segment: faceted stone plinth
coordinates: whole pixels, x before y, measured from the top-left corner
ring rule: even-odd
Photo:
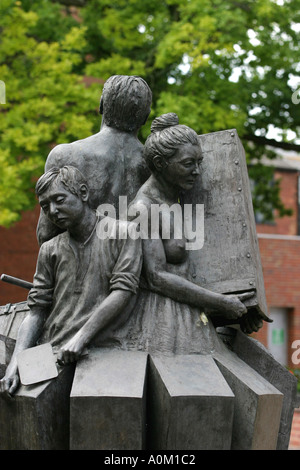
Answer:
[[[283,401],[281,417],[277,445],[277,450],[287,450],[289,446],[290,435],[294,413],[294,409],[299,406],[297,395],[297,379],[284,366],[277,362],[267,349],[263,345],[253,338],[247,336],[241,332],[237,331],[232,344],[233,349],[239,357],[255,370],[277,389],[283,394]]]
[[[228,351],[228,354],[216,354],[215,359],[223,375],[230,386],[235,396],[234,418],[233,422],[232,439],[232,449],[237,450],[276,450],[282,408],[283,396],[277,389],[241,360],[235,354]]]
[[[29,311],[29,309],[26,302],[22,302],[15,304],[8,304],[4,306],[0,306],[0,379],[4,376],[6,368],[10,361],[15,345],[15,343],[19,327]]]
[[[65,366],[60,371],[58,376],[54,379],[34,385],[28,386],[21,386],[16,393],[10,400],[0,397],[0,450],[61,450],[68,449],[69,445],[69,397],[74,371],[74,366]]]
[[[223,450],[230,449],[231,442],[234,402],[234,395],[211,357],[196,355],[189,356],[151,357],[148,385],[148,424],[149,428],[148,445],[150,449],[169,450]]]
[[[131,352],[118,350],[92,349],[88,356],[84,356],[77,364],[70,400],[70,450],[139,450],[144,448],[146,424],[145,418],[147,353]]]

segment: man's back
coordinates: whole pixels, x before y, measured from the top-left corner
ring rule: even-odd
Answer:
[[[128,204],[133,200],[138,190],[148,177],[150,172],[142,156],[143,146],[134,134],[122,131],[109,127],[104,127],[100,132],[81,140],[66,144],[57,145],[48,156],[45,167],[45,172],[54,167],[60,168],[66,165],[72,165],[79,169],[88,182],[90,190],[90,206],[95,209],[101,204],[112,204],[115,208],[117,216],[119,207],[119,196],[127,196]],[[37,231],[38,240],[40,244],[56,235],[60,231],[41,213]]]
[[[66,165],[76,166],[88,181],[90,192],[90,206],[95,209],[101,204],[110,204],[114,206],[117,216],[119,196],[127,196],[128,204],[132,201],[139,188],[146,180],[150,174],[142,155],[143,146],[137,137],[138,131],[146,122],[151,110],[152,93],[148,85],[141,77],[117,75],[111,77],[106,81],[101,98],[99,111],[102,116],[102,123],[100,132],[85,139],[66,144],[61,144],[55,147],[49,154],[46,163],[45,172],[54,167],[60,168]],[[49,224],[41,211],[37,232],[38,240],[40,244],[50,239],[58,233],[54,226]]]
[[[59,145],[52,150],[47,159],[45,169],[47,171],[54,166],[61,167],[65,165],[72,165],[77,167],[87,179],[90,190],[91,205],[95,210],[99,204],[108,203],[112,204],[117,208],[119,195],[128,197],[128,203],[132,201],[141,185],[145,182],[149,175],[149,171],[142,155],[143,146],[135,135],[107,127],[100,132],[85,139],[66,144]]]

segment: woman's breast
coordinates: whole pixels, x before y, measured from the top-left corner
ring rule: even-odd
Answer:
[[[165,252],[167,262],[171,264],[180,264],[185,262],[187,258],[187,252],[185,246],[185,239],[172,239],[168,240],[163,240],[163,241]]]

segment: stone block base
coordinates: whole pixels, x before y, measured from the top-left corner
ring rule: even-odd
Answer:
[[[148,439],[148,448],[159,450],[223,450],[230,449],[232,430],[234,403],[234,395],[211,357],[206,356],[190,355],[191,356],[151,357],[148,386],[148,424],[149,428]]]
[[[94,349],[90,351],[88,356],[83,357],[78,363],[71,392],[70,405],[70,449],[77,450],[139,450],[144,448],[146,424],[145,416],[146,404],[146,382],[147,354],[127,351]]]
[[[234,354],[229,353],[225,355],[216,355],[215,358],[221,372],[235,395],[235,402],[234,417],[232,433],[232,449],[237,450],[275,450],[277,445],[278,434],[282,409],[283,395],[273,386]]]
[[[30,386],[21,386],[18,390],[14,397],[9,400],[0,396],[0,450],[63,450],[69,448],[69,398],[74,372],[74,366],[70,365],[61,369],[57,378],[45,382]]]

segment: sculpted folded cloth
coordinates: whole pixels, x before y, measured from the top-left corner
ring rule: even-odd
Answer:
[[[79,244],[66,232],[43,244],[40,249],[34,281],[34,286],[28,294],[28,305],[31,310],[43,308],[48,308],[49,312],[39,343],[51,342],[55,352],[78,331],[86,322],[94,308],[98,305],[108,296],[111,291],[118,289],[130,291],[135,294],[138,288],[142,260],[141,249],[141,240],[133,240],[128,235],[126,239],[112,238],[101,239],[97,235],[96,225],[89,238],[83,244]],[[113,329],[125,322],[132,307],[130,302],[115,323],[102,332],[94,339],[93,344],[101,344],[106,338],[106,343],[113,340]],[[113,220],[112,224],[130,226],[130,222]]]

